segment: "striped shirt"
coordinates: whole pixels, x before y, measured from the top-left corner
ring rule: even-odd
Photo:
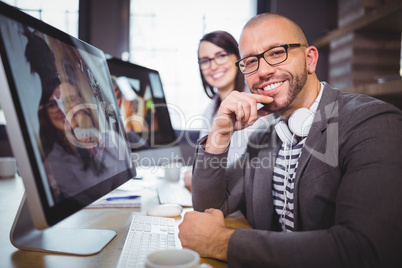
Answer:
[[[283,143],[280,149],[275,163],[273,177],[273,188],[272,192],[274,201],[274,207],[277,213],[280,217],[279,221],[282,227],[283,231],[294,231],[294,198],[293,200],[294,192],[294,184],[298,162],[306,137],[293,147],[288,143]]]

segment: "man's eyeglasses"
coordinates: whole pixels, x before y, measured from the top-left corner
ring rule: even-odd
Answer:
[[[201,69],[204,70],[210,68],[211,64],[211,61],[214,60],[217,65],[221,65],[227,62],[229,54],[225,52],[221,52],[216,55],[216,56],[212,58],[208,58],[206,57],[200,58],[198,62]]]
[[[254,72],[258,70],[259,68],[260,59],[263,58],[269,65],[273,66],[282,63],[287,60],[288,56],[288,49],[290,48],[303,46],[308,47],[304,44],[285,44],[283,45],[276,46],[265,51],[260,54],[252,56],[249,56],[239,60],[235,63],[242,73],[246,75]]]

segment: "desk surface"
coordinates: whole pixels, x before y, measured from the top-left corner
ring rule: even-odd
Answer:
[[[116,230],[117,235],[100,253],[89,256],[76,256],[35,252],[18,250],[11,244],[9,237],[10,231],[12,225],[24,191],[23,181],[20,177],[4,179],[0,179],[0,267],[4,268],[13,267],[56,267],[60,268],[65,267],[106,267],[104,268],[116,267],[128,230],[132,213],[145,214],[148,209],[160,203],[154,187],[155,183],[155,178],[148,180],[148,176],[144,176],[144,180],[136,182],[134,187],[142,186],[136,190],[141,191],[142,199],[142,204],[141,208],[117,208],[85,209],[75,214],[54,227],[93,228]],[[227,225],[232,228],[241,227],[247,227],[247,223],[243,221],[238,221],[234,219],[227,219]],[[226,263],[211,259],[202,259],[202,262],[211,264],[214,267],[227,267]],[[180,217],[176,219],[177,226],[181,222],[182,218]],[[187,211],[192,209],[184,209],[183,214]],[[156,172],[154,175],[159,176]],[[124,185],[130,187],[132,185]]]

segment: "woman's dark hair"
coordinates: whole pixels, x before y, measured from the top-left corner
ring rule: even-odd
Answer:
[[[225,31],[214,31],[203,36],[199,43],[203,41],[207,41],[225,50],[227,53],[236,55],[237,59],[240,59],[240,56],[238,48],[238,44],[232,35]],[[204,77],[200,68],[199,70],[201,75],[202,82],[204,90],[208,97],[212,99],[214,95],[217,94],[212,86],[207,83]],[[243,74],[238,70],[237,71],[235,86],[235,90],[242,92],[245,86]],[[199,48],[196,54],[199,55]]]
[[[74,154],[74,152],[66,143],[65,133],[62,133],[55,128],[48,115],[46,109],[46,104],[56,88],[61,84],[58,74],[55,61],[55,55],[43,38],[39,36],[34,32],[30,32],[27,28],[24,32],[28,40],[25,52],[25,56],[31,67],[31,72],[38,74],[40,78],[42,87],[42,93],[40,101],[40,107],[38,110],[38,117],[40,125],[40,129],[39,134],[44,152],[44,157],[46,158],[53,148],[54,144],[58,144],[63,148],[66,153]],[[93,158],[87,149],[77,147],[78,156],[83,160],[83,170],[90,168],[98,175],[103,172],[105,168],[103,163],[98,163]]]

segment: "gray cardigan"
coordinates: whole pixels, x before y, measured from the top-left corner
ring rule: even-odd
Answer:
[[[192,187],[194,209],[200,211],[210,208],[219,208],[227,215],[238,210],[243,212],[253,229],[236,229],[229,242],[228,253],[228,267],[402,267],[402,255],[400,251],[402,239],[402,115],[400,110],[383,102],[367,96],[344,93],[332,88],[325,83],[323,95],[300,158],[296,176],[294,195],[295,232],[288,233],[280,232],[278,217],[273,207],[272,186],[273,167],[281,144],[274,130],[274,124],[258,131],[251,137],[246,152],[240,160],[229,167],[225,163],[226,152],[219,155],[208,154],[203,149],[206,138],[200,139],[194,164]]]

